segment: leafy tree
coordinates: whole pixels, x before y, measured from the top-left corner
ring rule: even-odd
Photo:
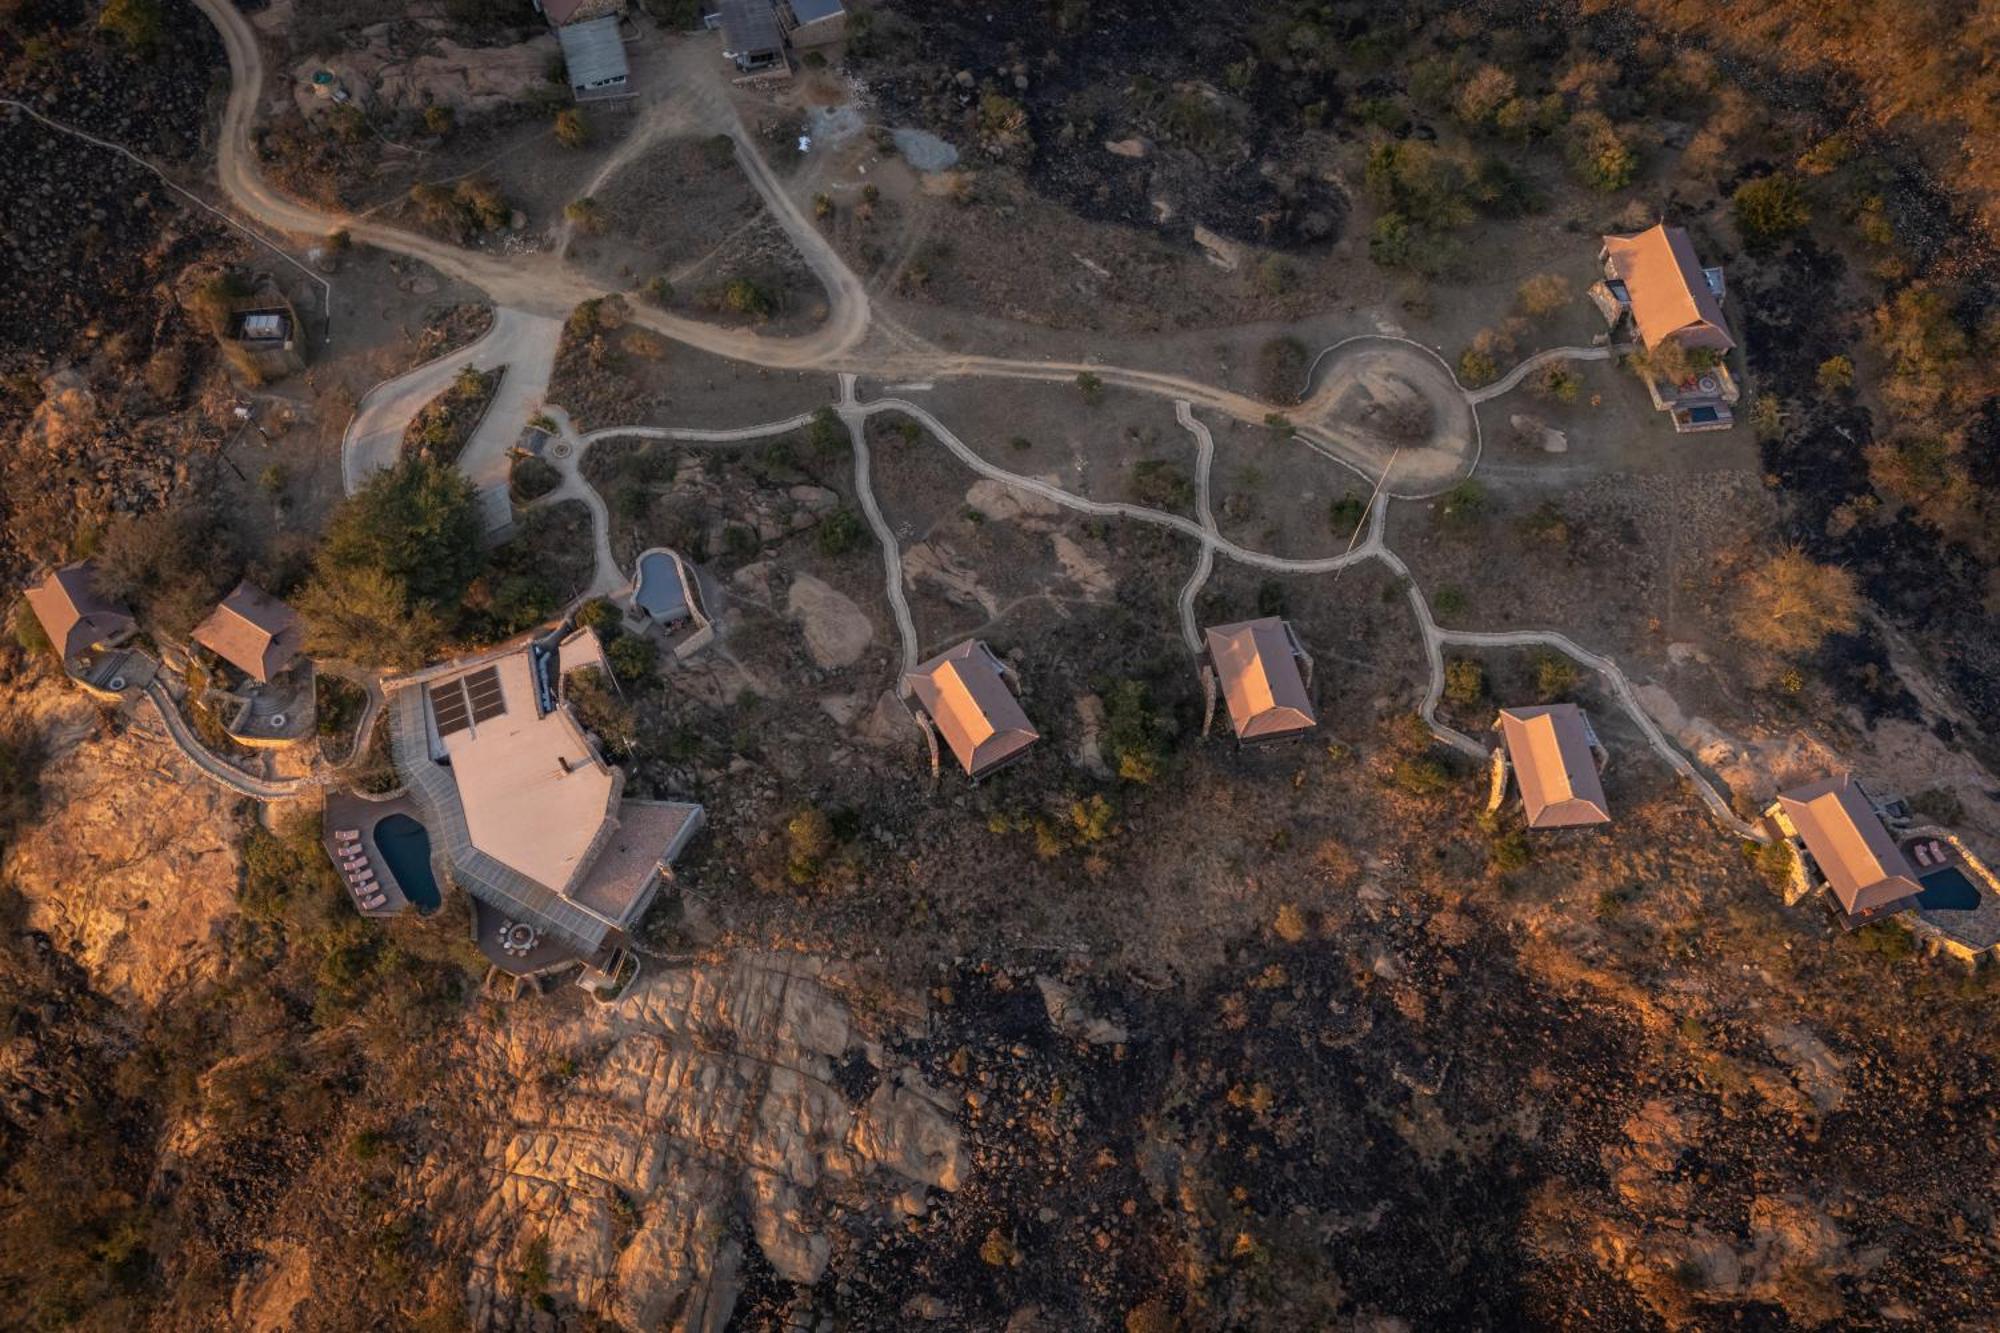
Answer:
[[[1100,377],[1091,371],[1081,371],[1076,377],[1075,382],[1087,404],[1094,406],[1101,401],[1105,385]]]
[[[353,660],[364,664],[404,668],[416,667],[437,653],[444,640],[444,626],[438,615],[427,606],[411,604],[406,587],[380,567],[332,565],[322,560],[320,569],[297,597],[297,608],[306,624],[306,647],[310,653]]]
[[[99,17],[98,25],[101,30],[114,34],[128,46],[145,54],[151,54],[158,46],[164,34],[163,16],[157,0],[108,0]]]
[[[321,554],[321,564],[379,569],[406,589],[410,599],[440,607],[455,604],[486,565],[481,542],[483,530],[474,486],[457,469],[412,457],[372,477],[364,487],[334,510]]]
[[[449,135],[455,127],[455,114],[449,106],[433,103],[425,107],[422,119],[426,131],[432,135],[441,136]]]
[[[863,538],[865,531],[863,523],[853,511],[843,507],[828,514],[819,524],[816,543],[823,554],[833,557],[846,555],[858,547]]]
[[[1732,621],[1738,634],[1752,643],[1784,656],[1802,656],[1816,650],[1828,634],[1852,631],[1858,621],[1860,598],[1853,576],[1843,568],[1815,563],[1797,547],[1786,547],[1743,576]]]
[[[1514,77],[1496,65],[1486,64],[1479,67],[1460,85],[1454,104],[1457,117],[1470,128],[1477,129],[1491,125],[1500,109],[1515,97],[1517,87]]]
[[[1595,110],[1584,110],[1572,118],[1565,132],[1565,155],[1573,173],[1585,184],[1604,192],[1612,192],[1625,188],[1631,181],[1637,169],[1637,160],[1606,116]]]
[[[589,128],[581,109],[567,106],[557,113],[554,120],[554,135],[558,142],[567,148],[578,149],[584,147],[589,142],[590,134]]]
[[[794,815],[786,824],[787,858],[787,876],[794,885],[803,886],[813,883],[836,848],[836,840],[832,822],[826,812],[817,807],[807,807]]]
[[[1570,284],[1566,278],[1554,273],[1541,273],[1524,280],[1517,290],[1517,300],[1523,312],[1532,317],[1540,317],[1555,313],[1569,302],[1571,294]]]
[[[164,508],[141,515],[120,516],[107,529],[96,557],[99,587],[109,595],[130,601],[158,632],[176,639],[184,638],[226,592],[238,569],[235,541],[218,508],[204,499],[182,499]]]
[[[1460,381],[1468,387],[1478,387],[1491,383],[1499,377],[1499,368],[1493,354],[1484,348],[1473,346],[1467,348],[1461,355],[1458,370]]]
[[[1825,395],[1832,396],[1851,389],[1854,381],[1854,368],[1852,360],[1844,355],[1837,355],[1824,360],[1817,369],[1816,380],[1820,392]]]
[[[470,482],[454,468],[415,455],[378,474],[335,511],[317,560],[314,576],[299,600],[312,650],[368,663],[414,665],[433,653],[443,640],[447,616],[456,616],[470,586],[487,566],[476,494]]]
[[[1747,182],[1737,188],[1732,197],[1732,214],[1745,244],[1753,253],[1766,252],[1782,241],[1804,230],[1812,216],[1800,182],[1788,174],[1776,174]]]
[[[657,647],[651,639],[642,636],[620,635],[606,649],[606,656],[616,676],[620,679],[635,685],[651,680],[657,667]]]
[[[593,196],[583,196],[568,203],[564,209],[564,216],[580,230],[588,234],[597,234],[603,232],[605,225],[604,209]]]
[[[593,666],[569,673],[563,681],[563,695],[584,727],[605,742],[612,743],[633,733],[633,720],[631,710],[602,671]]]

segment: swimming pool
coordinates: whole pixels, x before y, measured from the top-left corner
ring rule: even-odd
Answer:
[[[404,894],[420,913],[427,915],[437,910],[441,903],[441,895],[432,871],[430,859],[431,850],[427,832],[421,823],[398,811],[386,816],[376,823],[372,832],[373,841]]]
[[[1973,910],[1979,906],[1979,898],[1977,889],[1961,868],[1954,866],[1947,866],[1920,876],[1921,892],[1918,899],[1919,907],[1924,909]]]
[[[640,555],[637,566],[638,577],[633,597],[638,606],[654,621],[672,625],[690,618],[691,611],[683,581],[679,560],[673,553],[663,548],[653,548]]]

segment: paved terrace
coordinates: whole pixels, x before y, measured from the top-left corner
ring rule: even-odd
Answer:
[[[587,958],[597,954],[611,929],[607,923],[543,885],[479,850],[472,843],[455,781],[449,770],[432,761],[421,688],[406,686],[393,691],[389,703],[390,745],[395,764],[408,784],[408,794],[423,813],[422,820],[451,865],[455,881],[470,894],[514,918],[531,920]]]

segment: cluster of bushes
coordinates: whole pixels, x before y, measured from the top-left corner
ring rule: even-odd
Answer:
[[[658,662],[657,644],[647,636],[625,633],[622,616],[614,605],[607,600],[600,598],[587,603],[577,612],[577,625],[595,630],[605,647],[605,656],[618,682],[635,687],[647,685],[655,679]]]
[[[513,210],[491,181],[478,177],[470,177],[452,186],[427,182],[412,186],[409,199],[419,224],[459,242],[468,242],[484,234],[504,229],[510,224]]]
[[[446,465],[455,464],[497,389],[504,367],[485,372],[469,365],[462,369],[447,388],[417,413],[406,429],[401,450]]]

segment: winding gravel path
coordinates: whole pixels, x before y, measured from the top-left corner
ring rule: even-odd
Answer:
[[[1542,366],[1558,360],[1585,361],[1603,361],[1629,349],[1621,346],[1571,346],[1551,348],[1531,355],[1500,379],[1480,388],[1466,390],[1467,401],[1475,406],[1511,391],[1529,374]]]
[[[1178,605],[1184,642],[1192,653],[1199,654],[1202,646],[1194,605],[1196,597],[1213,572],[1215,544],[1212,538],[1219,533],[1211,508],[1211,477],[1214,449],[1212,434],[1206,426],[1193,416],[1190,403],[1179,399],[1175,404],[1177,421],[1195,437],[1197,451],[1195,484],[1197,516],[1207,536],[1202,542],[1194,571],[1179,595]]]
[[[178,749],[205,774],[218,783],[247,797],[265,802],[289,799],[298,796],[316,784],[307,778],[265,779],[255,777],[213,753],[194,736],[165,685],[156,677],[145,686],[144,696]]]

